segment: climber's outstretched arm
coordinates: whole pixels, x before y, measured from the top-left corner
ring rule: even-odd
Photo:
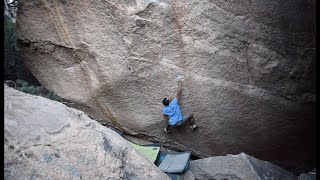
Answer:
[[[179,101],[181,96],[182,90],[182,82],[181,79],[178,83],[178,88],[176,98],[179,103]]]

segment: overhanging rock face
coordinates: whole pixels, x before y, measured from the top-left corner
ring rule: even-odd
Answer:
[[[314,87],[312,83],[313,66],[315,62],[315,49],[312,43],[312,32],[310,16],[310,6],[302,1],[263,0],[249,1],[208,1],[184,0],[180,1],[166,0],[142,0],[130,1],[118,0],[96,1],[21,1],[18,12],[17,27],[17,47],[26,64],[42,85],[49,89],[53,89],[58,95],[76,102],[81,109],[101,123],[111,124],[132,133],[141,133],[159,140],[165,145],[191,151],[200,157],[245,152],[266,160],[281,159],[307,160],[314,157],[312,107],[316,100]],[[176,80],[177,76],[183,76],[182,113],[194,113],[199,128],[194,133],[190,128],[182,127],[174,130],[168,135],[162,131],[165,124],[161,114],[162,98],[167,95],[174,96],[177,88]]]

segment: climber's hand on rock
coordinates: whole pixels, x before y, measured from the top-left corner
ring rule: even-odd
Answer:
[[[183,76],[178,76],[176,79],[177,82],[182,82],[183,80]]]

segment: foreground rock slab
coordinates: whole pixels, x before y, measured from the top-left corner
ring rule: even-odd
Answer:
[[[189,165],[189,169],[194,175],[196,179],[210,179],[221,180],[225,179],[234,180],[268,180],[272,179],[283,180],[296,180],[297,178],[294,174],[279,167],[269,162],[260,160],[248,155],[243,153],[236,155],[218,156],[197,160],[191,161]]]
[[[298,180],[316,180],[316,168],[314,168],[311,172],[307,173],[303,173],[299,175]]]
[[[144,157],[136,152],[121,136],[91,119],[81,111],[70,108],[60,103],[41,97],[30,95],[16,90],[5,85],[5,113],[4,118],[5,130],[4,137],[5,141],[4,146],[4,171],[5,179],[169,179],[166,175]]]

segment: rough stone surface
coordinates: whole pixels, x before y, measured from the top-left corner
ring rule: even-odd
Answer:
[[[4,138],[4,171],[5,179],[112,179],[170,179],[151,162],[150,162],[131,147],[129,143],[115,132],[103,126],[97,122],[91,119],[81,111],[70,108],[61,103],[40,97],[26,94],[5,86],[5,108],[4,125],[5,129]]]
[[[243,153],[236,155],[218,156],[197,160],[191,161],[189,165],[189,169],[194,175],[196,179],[210,179],[221,180],[225,179],[234,180],[268,180],[272,179],[291,180],[296,180],[297,178],[295,175],[269,162],[260,160],[248,155]]]
[[[311,172],[307,173],[303,173],[299,175],[298,180],[316,180],[316,176],[317,178],[316,173],[316,168],[314,168]]]
[[[194,174],[190,171],[189,170],[184,173],[183,174],[183,180],[195,180],[195,178]]]
[[[302,173],[298,178],[298,180],[316,180],[316,174]]]
[[[232,154],[244,152],[266,160],[306,161],[315,158],[315,138],[313,111],[316,102],[315,87],[315,47],[312,14],[312,7],[308,1],[290,0],[255,0],[251,1],[195,0],[140,0],[70,1],[22,0],[19,6],[17,24],[17,49],[27,65],[43,86],[56,92],[60,96],[75,102],[74,107],[79,108],[101,123],[115,126],[128,132],[156,139],[166,146],[191,151],[199,157]],[[164,134],[163,129],[165,125],[161,114],[162,100],[165,95],[175,96],[177,85],[175,81],[178,76],[183,76],[182,113],[193,112],[199,127],[194,133],[190,128],[183,127],[172,130],[170,134]]]

